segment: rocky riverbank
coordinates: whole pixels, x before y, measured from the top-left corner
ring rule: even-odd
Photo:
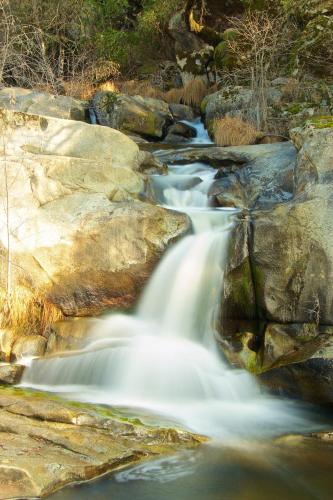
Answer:
[[[0,391],[0,430],[1,434],[0,499],[43,497],[66,485],[78,481],[88,480],[121,467],[164,454],[169,454],[181,449],[194,447],[206,441],[204,437],[191,434],[183,430],[161,426],[157,419],[151,418],[149,424],[144,424],[137,416],[129,415],[123,410],[95,405],[72,403],[44,393],[2,387]]]
[[[4,361],[79,347],[92,322],[86,318],[109,308],[129,308],[135,304],[144,283],[165,249],[191,229],[186,215],[156,206],[147,173],[166,173],[166,165],[203,162],[217,169],[209,194],[211,202],[214,206],[238,208],[242,212],[230,245],[230,260],[225,282],[221,345],[231,362],[262,376],[272,389],[316,401],[331,402],[332,352],[332,313],[330,282],[332,257],[330,247],[332,211],[330,197],[333,135],[330,117],[314,118],[290,132],[292,141],[261,145],[230,147],[190,147],[187,125],[177,127],[179,118],[189,117],[189,107],[171,106],[152,98],[110,100],[111,93],[100,94],[93,106],[98,120],[107,126],[88,124],[88,103],[21,89],[4,89],[0,91],[1,125],[5,140],[2,147],[1,165],[6,168],[9,191],[2,185],[1,197],[10,201],[9,218],[1,211],[3,234],[10,234],[11,288],[47,300],[61,315],[34,327],[19,325],[18,331],[3,323],[0,337],[1,357]],[[237,108],[239,93],[230,97],[220,92],[207,97],[204,108],[207,124],[215,113],[225,113]],[[178,133],[176,149],[167,141],[155,156],[148,152],[146,143],[142,143],[143,152],[126,134],[109,127],[113,125],[127,133],[158,139]],[[4,237],[2,253],[4,259],[9,258]],[[148,122],[156,129],[148,134],[146,128]],[[0,279],[6,282],[5,265]],[[273,93],[281,100],[282,92]],[[183,139],[185,148],[178,144]]]

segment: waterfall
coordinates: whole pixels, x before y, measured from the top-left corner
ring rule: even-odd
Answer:
[[[226,264],[230,231],[235,221],[235,211],[209,208],[208,190],[215,173],[210,167],[202,164],[194,164],[187,166],[173,166],[167,178],[154,178],[157,196],[176,208],[179,201],[183,211],[191,217],[194,234],[187,236],[168,250],[155,271],[142,296],[134,315],[113,314],[99,322],[98,326],[92,330],[88,343],[82,350],[45,359],[36,359],[26,371],[23,384],[70,395],[71,398],[94,402],[144,408],[171,416],[196,431],[223,437],[261,434],[272,434],[293,424],[300,428],[303,420],[295,413],[291,416],[285,405],[262,394],[255,380],[247,372],[230,368],[219,352],[215,341],[222,297],[223,277]],[[188,184],[188,175],[193,175],[197,178],[193,186],[185,188],[179,179],[182,175]],[[192,196],[194,191],[200,192],[202,201]]]

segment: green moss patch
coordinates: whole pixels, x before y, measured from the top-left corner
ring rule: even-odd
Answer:
[[[307,120],[306,124],[311,126],[317,129],[333,128],[333,115],[328,115],[330,116],[320,116],[311,118],[311,120]]]

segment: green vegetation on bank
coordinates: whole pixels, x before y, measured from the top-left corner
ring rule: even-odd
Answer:
[[[129,0],[60,0],[14,0],[10,2],[0,0],[0,28],[2,47],[0,51],[0,82],[30,87],[43,83],[56,90],[61,83],[75,79],[93,82],[105,81],[122,73],[134,73],[150,59],[154,61],[171,57],[170,48],[172,44],[167,42],[167,26],[171,16],[184,3],[179,0],[145,0],[141,1]]]

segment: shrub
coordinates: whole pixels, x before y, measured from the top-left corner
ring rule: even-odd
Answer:
[[[256,144],[256,142],[262,135],[253,125],[239,118],[232,117],[216,118],[210,126],[213,137],[217,145],[222,146],[235,146]]]
[[[45,85],[54,93],[63,93],[66,81],[71,92],[79,96],[81,81],[96,85],[116,77],[119,69],[128,74],[133,74],[149,58],[154,61],[173,58],[173,43],[169,43],[168,25],[170,17],[182,4],[182,0],[143,0],[139,2],[126,0],[43,0],[0,0],[0,83],[29,87]]]

